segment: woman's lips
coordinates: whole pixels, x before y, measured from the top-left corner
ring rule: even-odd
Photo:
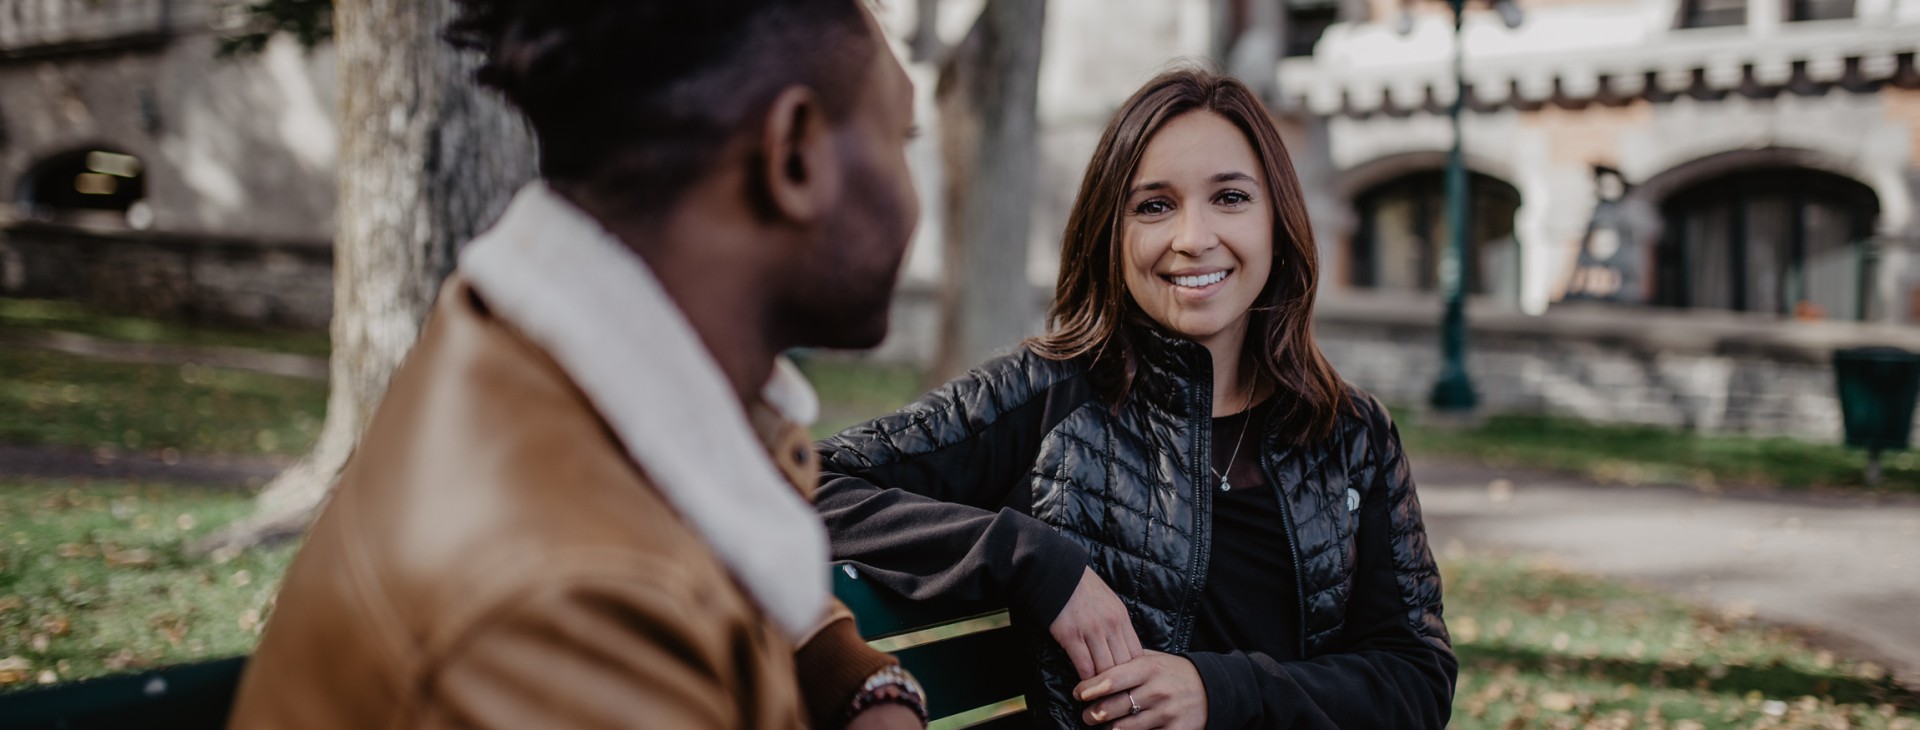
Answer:
[[[1165,275],[1160,277],[1171,286],[1176,294],[1184,298],[1195,299],[1205,299],[1220,290],[1233,273],[1231,270],[1220,270],[1201,274]]]

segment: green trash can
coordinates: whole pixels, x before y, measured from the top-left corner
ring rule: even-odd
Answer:
[[[1886,450],[1904,450],[1909,448],[1917,398],[1920,394],[1920,355],[1893,347],[1863,347],[1838,350],[1834,353],[1834,366],[1847,446],[1867,450],[1869,454],[1867,479],[1869,484],[1879,483],[1879,454]]]

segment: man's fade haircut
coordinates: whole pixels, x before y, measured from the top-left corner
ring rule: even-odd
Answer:
[[[483,54],[475,80],[500,92],[527,117],[538,143],[542,177],[610,189],[641,208],[656,212],[669,206],[691,182],[703,178],[721,149],[744,125],[757,121],[781,90],[797,84],[815,89],[829,118],[841,118],[858,100],[866,66],[881,41],[871,37],[860,0],[457,0],[461,13],[445,34],[454,46]]]

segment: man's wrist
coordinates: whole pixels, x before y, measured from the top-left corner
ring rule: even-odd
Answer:
[[[896,705],[908,708],[916,714],[923,725],[929,721],[929,717],[924,690],[916,679],[903,668],[897,665],[890,665],[869,676],[847,707],[846,717],[850,720],[869,708],[881,705]]]

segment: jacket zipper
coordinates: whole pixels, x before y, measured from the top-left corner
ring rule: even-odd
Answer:
[[[1194,424],[1196,436],[1190,455],[1189,475],[1194,490],[1193,545],[1190,551],[1188,590],[1177,622],[1173,643],[1174,653],[1184,653],[1189,648],[1192,628],[1199,599],[1204,589],[1211,541],[1210,529],[1211,493],[1209,482],[1202,473],[1211,459],[1211,407],[1212,403],[1210,361],[1201,379],[1197,379],[1188,403],[1189,423]],[[1200,415],[1204,403],[1206,418]]]
[[[1275,474],[1267,448],[1263,448],[1260,461],[1269,483],[1274,485],[1274,492],[1281,511],[1283,522],[1283,533],[1290,551],[1293,565],[1296,588],[1299,659],[1308,659],[1306,636],[1307,617],[1304,587],[1304,575],[1299,551],[1296,525],[1292,517],[1286,494]],[[1269,412],[1267,425],[1263,430],[1261,442],[1265,445],[1272,431],[1273,412]]]

